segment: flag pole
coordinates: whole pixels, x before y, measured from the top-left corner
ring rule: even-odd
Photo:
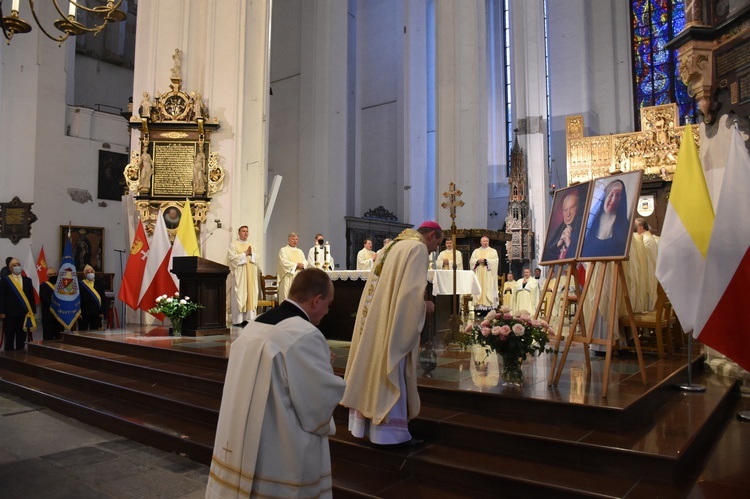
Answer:
[[[706,386],[699,384],[694,384],[692,381],[692,368],[693,364],[692,353],[692,349],[693,337],[691,330],[688,334],[688,359],[687,370],[688,378],[686,383],[679,385],[679,389],[683,391],[694,392],[706,392]]]

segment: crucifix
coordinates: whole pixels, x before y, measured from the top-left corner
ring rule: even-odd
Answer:
[[[441,207],[449,210],[450,219],[452,219],[451,228],[453,272],[453,301],[452,314],[450,320],[452,340],[455,340],[460,326],[460,318],[458,312],[458,295],[456,292],[457,281],[456,248],[456,236],[457,228],[455,222],[457,208],[463,207],[465,203],[459,199],[462,194],[461,190],[457,190],[454,182],[450,182],[448,191],[444,192],[443,195],[448,201],[441,203]]]

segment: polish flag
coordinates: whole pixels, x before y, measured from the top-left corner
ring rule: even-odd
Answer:
[[[36,268],[36,261],[33,256],[31,246],[29,246],[28,254],[24,262],[22,274],[31,279],[33,286],[35,301],[38,305],[40,302],[40,298],[38,292],[40,283],[38,275]]]
[[[750,158],[744,141],[735,125],[727,159],[727,164],[716,210],[716,215],[708,249],[702,285],[692,289],[700,296],[693,336],[700,342],[717,350],[746,370],[750,370],[750,332],[744,324],[743,316],[750,300],[750,289],[746,286],[750,279],[750,194]]]
[[[178,288],[169,271],[172,249],[162,212],[160,211],[157,218],[153,236],[150,245],[149,256],[146,263],[141,289],[138,308],[147,311],[156,305],[156,298],[164,294],[171,296],[178,292]],[[163,321],[164,314],[159,314],[154,316]]]
[[[127,261],[118,296],[121,301],[133,309],[137,309],[139,301],[141,288],[149,252],[149,245],[143,224],[140,219],[131,247],[130,254]]]

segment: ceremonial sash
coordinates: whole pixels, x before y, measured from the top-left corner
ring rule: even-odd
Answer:
[[[32,312],[32,308],[23,290],[23,281],[21,278],[20,287],[11,276],[4,276],[11,284],[11,288],[14,292],[19,300],[22,302],[26,309],[26,313],[23,325],[23,329],[27,331],[31,331],[36,329],[36,323],[34,313]]]
[[[82,281],[86,285],[82,288],[85,289],[94,297],[98,304],[99,308],[100,310],[101,308],[101,298],[97,291],[96,291],[94,287],[94,283],[87,280]]]

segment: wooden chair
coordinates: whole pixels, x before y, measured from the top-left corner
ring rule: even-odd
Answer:
[[[672,330],[676,322],[676,317],[666,294],[660,284],[657,286],[657,299],[653,310],[643,313],[633,313],[636,329],[653,329],[656,341],[656,351],[660,358],[665,358],[664,343],[664,338],[666,335],[667,343],[667,351],[669,355],[673,355],[674,351],[672,337]],[[619,318],[621,331],[630,327],[629,321],[627,316],[622,316]],[[649,348],[644,346],[644,350]]]
[[[259,284],[260,298],[257,306],[259,314],[262,308],[264,312],[268,309],[278,306],[278,300],[277,277],[276,275],[264,275],[259,272]]]

